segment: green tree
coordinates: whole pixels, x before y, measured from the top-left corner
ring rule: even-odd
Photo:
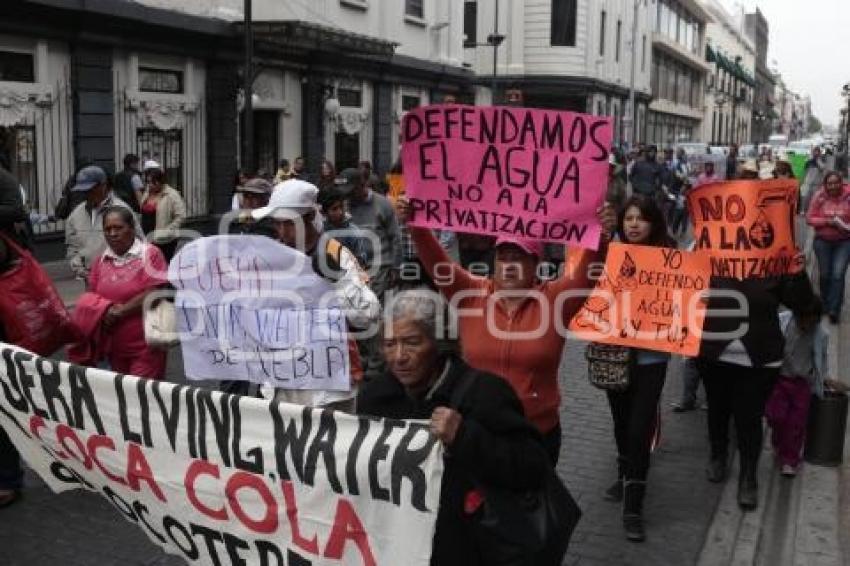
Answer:
[[[807,132],[810,134],[819,133],[822,129],[822,122],[813,115],[808,118]]]

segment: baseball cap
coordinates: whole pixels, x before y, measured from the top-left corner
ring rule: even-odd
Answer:
[[[107,176],[103,169],[98,166],[92,165],[84,168],[79,171],[76,176],[76,184],[71,188],[71,192],[86,192],[88,191],[98,184],[106,182]]]
[[[268,205],[252,211],[253,218],[257,220],[270,217],[284,219],[290,219],[301,216],[316,210],[317,204],[318,188],[311,183],[298,179],[291,179],[275,185]]]
[[[270,195],[273,191],[273,187],[270,182],[262,178],[254,178],[247,181],[242,185],[237,188],[237,192],[249,193],[265,195]]]
[[[528,254],[536,256],[538,259],[542,258],[544,245],[543,242],[509,236],[500,236],[497,240],[495,245],[497,248],[502,245],[512,244],[518,247]]]
[[[362,172],[358,169],[354,168],[346,168],[339,173],[335,179],[334,183],[336,189],[348,194],[357,186],[361,185],[363,182]]]

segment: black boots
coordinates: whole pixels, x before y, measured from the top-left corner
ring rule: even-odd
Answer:
[[[605,491],[604,500],[612,502],[618,502],[622,501],[624,488],[623,487],[623,479],[619,478]]]
[[[645,534],[642,516],[643,503],[646,487],[646,482],[637,480],[625,480],[623,484],[623,525],[626,537],[629,541],[636,542],[641,542],[645,540]]]
[[[725,481],[727,476],[727,459],[726,455],[721,457],[713,457],[709,463],[708,467],[706,469],[706,476],[709,481],[715,483],[721,483]]]
[[[741,468],[739,477],[737,498],[739,506],[742,510],[747,511],[755,509],[758,504],[757,473],[757,462],[749,461],[745,461],[742,457],[741,464]]]
[[[621,458],[618,457],[618,472],[617,479],[605,492],[604,498],[606,501],[619,502],[623,500],[623,484],[625,473],[625,461]]]

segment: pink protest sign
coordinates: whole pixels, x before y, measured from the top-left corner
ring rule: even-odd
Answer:
[[[608,154],[612,136],[610,118],[567,112],[525,108],[452,105],[418,107],[406,114],[402,126],[402,160],[407,196],[412,208],[411,225],[498,236],[507,235],[541,241],[570,244],[596,249],[601,231],[595,212],[603,201],[607,186]]]

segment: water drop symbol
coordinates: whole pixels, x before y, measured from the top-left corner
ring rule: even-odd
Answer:
[[[749,238],[753,246],[760,249],[767,249],[774,243],[775,231],[764,212],[764,210],[760,210],[758,217],[749,229]]]
[[[620,270],[620,277],[630,278],[634,277],[636,273],[636,265],[633,259],[628,252],[625,252],[625,257],[621,265]]]

